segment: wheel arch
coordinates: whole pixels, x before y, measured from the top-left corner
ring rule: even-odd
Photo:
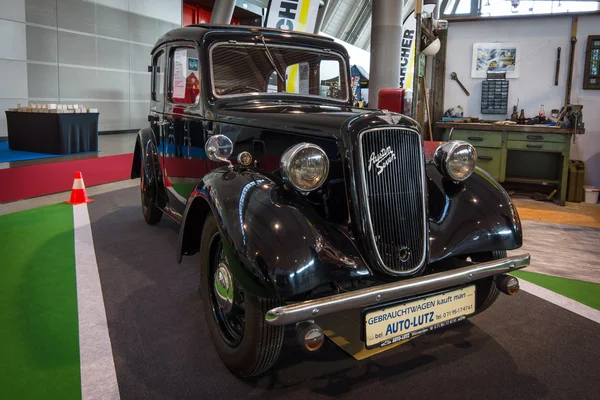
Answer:
[[[427,171],[428,181],[428,205],[430,240],[430,263],[452,256],[467,255],[477,252],[488,252],[517,249],[522,246],[522,232],[520,219],[517,210],[505,189],[486,172],[479,168],[464,182],[454,183],[443,177],[433,165],[428,165]]]
[[[199,250],[202,229],[208,213],[212,212],[217,221],[229,263],[236,280],[247,293],[263,298],[286,298],[309,291],[317,287],[334,281],[369,276],[371,272],[354,243],[344,232],[324,221],[302,195],[285,188],[278,178],[258,171],[243,169],[230,170],[225,167],[210,171],[197,185],[188,200],[179,232],[177,258],[180,262],[183,255],[191,255]]]
[[[140,142],[139,133],[135,143],[134,152],[130,177],[131,179],[140,178],[141,176],[142,151]]]
[[[198,252],[200,248],[200,241],[205,220],[212,210],[210,203],[203,197],[198,195],[195,189],[187,203],[180,228],[177,253],[177,262],[180,263],[184,255],[192,255]]]
[[[167,202],[166,189],[164,182],[160,164],[160,159],[157,145],[157,141],[153,131],[149,128],[144,128],[138,132],[134,149],[134,156],[132,162],[131,179],[141,177],[142,169],[142,164],[144,167],[144,182],[150,189],[156,201],[157,206],[163,208]]]

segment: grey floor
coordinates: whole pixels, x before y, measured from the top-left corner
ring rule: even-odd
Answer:
[[[95,153],[79,154],[40,159],[11,162],[0,163],[0,169],[19,167],[23,166],[40,164],[91,158],[101,157],[122,154],[133,153],[137,133],[126,133],[123,134],[99,135],[98,142],[98,146],[99,152]]]
[[[515,297],[503,296],[487,311],[464,322],[416,339],[412,342],[362,361],[355,361],[329,341],[314,355],[301,351],[293,336],[293,331],[287,332],[283,351],[275,367],[261,378],[240,380],[233,377],[221,362],[212,345],[198,294],[198,256],[184,257],[183,264],[177,264],[175,257],[178,226],[166,217],[156,226],[146,225],[141,214],[138,188],[129,188],[99,195],[89,206],[94,241],[121,399],[238,399],[243,398],[321,399],[341,398],[348,399],[435,399],[596,399],[600,384],[600,347],[596,345],[600,332],[600,325],[522,291]]]
[[[524,239],[523,245],[520,249],[507,252],[511,254],[531,253],[532,263],[525,271],[539,273],[600,284],[600,229],[536,221],[522,220]],[[0,215],[58,203],[69,198],[69,191],[10,203],[0,204]],[[110,183],[86,188],[88,195],[92,198],[98,195],[115,191],[121,189],[139,186],[139,179],[134,179]]]
[[[531,253],[532,263],[525,271],[539,273],[590,282],[600,283],[600,229],[535,221],[522,220],[524,242],[522,248],[508,253],[515,254],[526,252]]]

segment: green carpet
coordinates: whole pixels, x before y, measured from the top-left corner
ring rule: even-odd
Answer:
[[[523,271],[515,271],[512,274],[527,281],[557,293],[598,310],[600,310],[600,284],[598,284],[570,279]]]
[[[173,183],[172,186],[175,191],[182,196],[187,199],[193,190],[195,186],[195,184],[191,183]]]
[[[72,206],[59,204],[0,216],[0,262],[2,278],[0,278],[0,375],[0,399],[80,399],[81,395],[74,243]]]

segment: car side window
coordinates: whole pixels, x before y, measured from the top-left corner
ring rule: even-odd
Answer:
[[[200,89],[199,59],[197,50],[194,47],[173,47],[170,52],[170,66],[169,89],[169,100],[178,104],[195,104],[199,101]]]
[[[166,66],[166,62],[165,52],[161,50],[154,56],[152,66],[152,75],[151,86],[152,100],[160,102],[164,100],[164,77]]]

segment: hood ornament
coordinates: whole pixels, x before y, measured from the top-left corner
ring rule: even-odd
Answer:
[[[385,110],[381,110],[383,114],[384,115],[377,115],[377,117],[390,124],[397,124],[402,120],[403,116],[404,115],[392,114],[387,110],[383,109]]]

